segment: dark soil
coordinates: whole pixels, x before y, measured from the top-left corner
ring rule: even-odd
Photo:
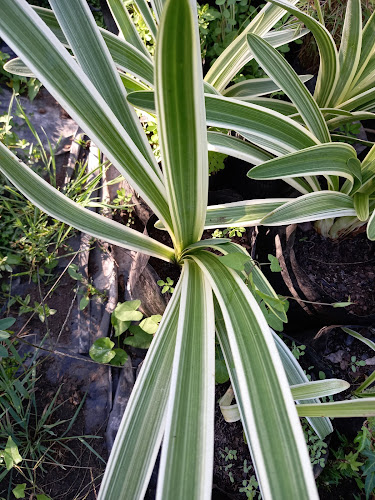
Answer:
[[[232,498],[240,499],[247,498],[246,493],[238,491],[243,487],[243,481],[248,481],[251,476],[255,474],[252,464],[248,446],[245,442],[242,425],[240,421],[231,423],[225,421],[221,412],[218,401],[223,396],[229,385],[229,383],[216,386],[215,421],[214,469],[213,476],[213,492],[212,496],[213,500]]]
[[[294,249],[298,263],[311,281],[331,297],[333,302],[344,302],[350,300],[355,303],[346,310],[360,316],[364,316],[375,313],[375,291],[374,287],[375,269],[375,243],[368,240],[366,234],[360,234],[353,237],[337,241],[322,237],[312,229],[304,233],[298,226],[295,240]]]
[[[65,447],[59,443],[53,444],[49,451],[51,455],[60,465],[54,465],[51,459],[44,457],[35,469],[35,477],[34,482],[36,486],[35,493],[44,493],[54,500],[87,499],[96,499],[105,464],[79,440],[73,436],[84,436],[84,406],[66,436],[70,438],[63,442]],[[56,411],[47,419],[46,424],[50,425],[60,421],[67,421],[58,427],[57,435],[61,436],[72,420],[84,396],[83,392],[75,381],[73,377],[64,376],[58,379],[55,384],[51,384],[45,374],[52,360],[48,358],[43,358],[38,365],[35,396],[37,405],[37,415],[41,416],[51,402],[59,388],[61,388],[55,404]],[[90,437],[84,439],[96,452],[103,460],[107,460],[104,434],[106,422],[103,422],[103,431],[98,435],[98,439]],[[6,497],[10,478],[10,473],[2,482],[0,489],[0,495]],[[21,475],[13,474],[13,486],[25,482]],[[28,431],[32,436],[33,424],[31,418]],[[45,442],[48,447],[51,443]],[[27,482],[27,487],[31,486]]]

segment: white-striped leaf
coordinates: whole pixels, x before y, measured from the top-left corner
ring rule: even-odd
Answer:
[[[238,158],[254,165],[257,165],[272,158],[272,155],[262,150],[255,145],[237,138],[220,132],[208,131],[207,135],[208,143],[208,151],[214,151]]]
[[[112,58],[118,69],[132,74],[137,77],[149,86],[153,87],[154,74],[153,63],[144,53],[125,40],[102,28],[98,28],[107,46]],[[34,6],[34,9],[63,45],[69,47],[68,42],[52,10]]]
[[[227,365],[229,370],[246,436],[251,452],[263,498],[317,498],[317,494],[307,450],[287,379],[267,324],[253,296],[239,276],[222,264],[217,256],[208,252],[190,255],[203,270],[212,287],[224,318],[231,354],[234,364]]]
[[[319,405],[311,404],[307,405],[298,405],[297,408],[298,413],[300,417],[312,416],[316,417],[321,416],[326,416],[332,418],[368,417],[375,416],[375,397],[370,398],[360,399],[328,403],[323,403]]]
[[[291,351],[276,333],[271,329],[272,334],[287,376],[288,381],[290,385],[294,385],[309,382],[308,378]],[[320,438],[323,439],[328,435],[333,432],[333,428],[329,418],[325,418],[307,417],[308,422]],[[319,399],[303,400],[299,404],[305,404],[312,403],[319,404],[321,403]],[[259,271],[262,276],[264,275]]]
[[[206,220],[205,223],[205,229],[221,228],[228,227],[246,227],[258,225],[265,216],[279,207],[290,201],[290,198],[281,198],[279,199],[261,199],[241,201],[218,205],[212,205],[207,208]]]
[[[259,180],[284,179],[289,178],[322,175],[330,182],[329,176],[340,176],[350,180],[349,192],[353,186],[355,179],[361,180],[361,164],[357,158],[355,150],[350,145],[343,143],[328,143],[309,148],[277,158],[272,159],[264,163],[254,167],[247,173],[248,177]]]
[[[224,90],[223,95],[228,97],[241,98],[252,98],[261,96],[282,90],[280,86],[275,83],[271,78],[252,78],[254,79],[245,80],[231,86]],[[313,75],[299,75],[298,77],[302,83],[310,80]]]
[[[222,92],[232,79],[243,67],[248,62],[252,59],[252,55],[248,47],[246,40],[247,33],[252,32],[264,37],[270,30],[281,18],[286,13],[283,9],[269,3],[268,2],[243,31],[223,52],[217,59],[212,66],[205,77],[205,80],[210,83],[218,90]],[[300,30],[285,30],[285,32],[274,32],[274,40],[278,36],[278,44],[271,44],[276,47],[292,41],[292,37],[297,38],[302,35]],[[297,3],[297,0],[292,0],[293,5]],[[290,35],[288,41],[285,35]]]
[[[248,34],[247,39],[251,50],[255,58],[264,70],[286,94],[297,108],[307,126],[320,142],[331,142],[330,135],[324,118],[317,104],[309,92],[293,69],[281,54],[274,49],[261,38],[253,34]]]
[[[192,0],[175,0],[167,3],[164,8],[158,34],[156,54],[156,104],[158,120],[158,131],[163,163],[163,168],[177,251],[181,251],[190,244],[200,239],[203,231],[208,195],[208,170],[207,135],[198,25],[196,21],[196,3]],[[177,19],[184,19],[183,23],[176,22]]]
[[[276,225],[285,225],[338,217],[349,216],[355,216],[356,214],[353,203],[353,198],[343,193],[330,191],[318,191],[301,196],[281,206],[262,219],[261,224],[273,226]]]
[[[362,21],[361,0],[348,0],[346,6],[346,10],[341,42],[339,53],[339,77],[336,83],[335,88],[329,104],[333,107],[344,100],[351,85],[351,83],[356,74],[361,54],[362,38]]]
[[[369,194],[360,192],[356,192],[353,198],[354,206],[356,213],[357,216],[360,221],[366,221],[369,217],[369,202],[370,202],[369,198]]]
[[[290,198],[282,198],[278,199],[267,199],[249,200],[218,205],[212,205],[207,207],[206,217],[204,229],[222,228],[231,227],[250,227],[259,224],[264,217],[272,211],[290,201]],[[156,221],[155,228],[162,230],[166,230],[160,221]]]
[[[337,379],[326,379],[328,380],[323,380],[308,382],[290,386],[293,399],[296,401],[310,400],[312,398],[317,398],[330,396],[346,390],[350,387],[349,383],[343,380]],[[234,397],[234,393],[231,386],[219,401],[220,408],[224,418],[228,422],[235,422],[240,420],[240,413],[237,404],[231,404]]]
[[[284,0],[269,0],[274,4],[283,8],[303,22],[307,28],[311,31],[315,38],[317,43],[320,55],[320,66],[314,96],[317,103],[320,107],[327,107],[338,78],[338,70],[339,66],[338,59],[338,55],[335,43],[331,35],[324,26],[314,19],[295,7],[291,3]]]
[[[185,261],[184,272],[181,281],[181,294],[178,327],[165,432],[161,458],[156,498],[160,500],[175,499],[209,498],[211,494],[214,440],[215,365],[215,329],[212,291],[208,282],[199,267],[193,261]],[[163,13],[168,9],[168,3]]]
[[[0,30],[1,36],[19,55],[26,64],[67,111],[105,154],[119,171],[133,186],[170,229],[171,223],[164,185],[138,149],[99,93],[78,65],[25,0],[5,0],[1,3]],[[48,57],[44,56],[48,51]]]
[[[365,111],[373,109],[375,106],[375,89],[373,84],[371,88],[353,97],[342,103],[338,106],[340,110],[341,109],[349,111]]]
[[[99,500],[112,500],[143,499],[148,485],[164,432],[166,411],[174,356],[180,303],[180,284],[178,284],[165,311],[161,322],[146,356],[127,405],[112,449],[101,485]]]
[[[256,98],[239,98],[239,100],[250,103],[251,104],[255,104],[278,112],[286,116],[290,116],[297,113],[297,109],[293,104],[289,102],[271,98],[263,97],[258,97]]]
[[[135,0],[135,3],[139,10],[141,14],[143,19],[147,25],[154,38],[155,39],[156,39],[157,33],[157,26],[151,10],[148,4],[147,0]]]
[[[351,123],[355,121],[370,120],[375,119],[375,113],[368,112],[362,111],[356,111],[358,112],[353,112],[347,115],[338,116],[327,121],[328,128],[331,130],[334,130],[347,123]]]
[[[279,155],[288,153],[316,145],[320,142],[301,125],[275,111],[269,110],[260,106],[243,102],[239,100],[216,95],[206,94],[205,97],[207,125],[236,131],[247,137],[251,137],[251,141],[273,154]],[[134,106],[155,114],[154,92],[136,92],[128,94],[127,98]]]
[[[126,6],[122,0],[107,0],[107,4],[110,9],[118,28],[124,39],[146,55],[147,57],[151,58],[136,28],[131,19]]]
[[[33,203],[49,215],[93,236],[122,247],[142,252],[167,261],[174,261],[174,250],[141,233],[86,209],[71,200],[54,188],[35,173],[4,146],[0,142],[0,171]]]
[[[70,0],[49,0],[58,21],[79,64],[90,80],[104,99],[121,124],[158,176],[163,178],[140,122],[134,110],[127,102],[126,98],[127,94],[119,76],[109,51],[97,27],[86,0],[76,0],[73,10]]]
[[[350,97],[354,96],[357,92],[362,90],[363,88],[360,83],[364,79],[366,79],[373,71],[373,65],[369,62],[372,61],[375,63],[375,48],[374,43],[375,21],[375,12],[373,12],[366,24],[362,34],[362,41],[360,58],[355,76],[352,80],[349,92]]]

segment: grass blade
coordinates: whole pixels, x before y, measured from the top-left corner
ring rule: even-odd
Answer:
[[[321,112],[317,104],[309,92],[293,69],[281,54],[274,49],[261,38],[253,34],[248,34],[247,39],[251,50],[260,65],[271,78],[285,93],[291,100],[298,110],[304,121],[313,134],[322,142],[331,142],[331,140],[327,125]]]
[[[174,260],[174,250],[143,234],[82,207],[68,198],[41,178],[22,162],[0,142],[0,171],[33,203],[51,216],[68,224],[86,233],[122,247],[131,249],[155,256],[164,260],[170,261]]]

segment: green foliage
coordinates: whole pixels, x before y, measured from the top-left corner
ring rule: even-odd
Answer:
[[[167,292],[169,293],[173,293],[175,289],[173,286],[174,285],[174,281],[169,277],[168,278],[167,276],[166,281],[162,280],[158,280],[157,283],[160,287],[162,287],[161,293],[163,294]]]
[[[231,238],[238,237],[242,237],[243,233],[247,232],[246,231],[246,228],[242,227],[230,227],[222,229],[217,229],[212,233],[212,237],[215,238],[220,238],[227,237]]]
[[[208,153],[209,167],[209,175],[215,174],[216,173],[225,168],[225,159],[229,156],[224,154],[213,151],[209,151]]]
[[[98,363],[107,363],[113,366],[123,366],[128,359],[128,355],[124,349],[120,347],[121,343],[130,346],[143,349],[148,349],[161,321],[162,315],[153,315],[147,318],[143,318],[143,314],[138,310],[141,304],[141,300],[133,300],[122,303],[118,303],[111,317],[111,323],[113,327],[113,333],[114,341],[107,337],[97,339],[91,347],[89,353],[91,358]],[[125,338],[120,337],[127,332]]]
[[[354,356],[351,356],[350,364],[351,370],[355,373],[359,367],[361,367],[366,366],[366,362],[363,360],[357,360],[357,357],[353,355]]]
[[[374,446],[375,438],[375,420],[373,417],[366,420],[364,424],[352,442],[344,435],[337,432],[340,442],[338,449],[330,449],[334,458],[329,460],[320,480],[322,484],[329,488],[333,485],[337,485],[346,480],[354,480],[360,493],[365,494],[367,500],[375,493],[375,450]]]
[[[4,84],[11,88],[17,94],[26,94],[30,101],[33,101],[39,91],[41,84],[36,78],[30,78],[22,77],[15,75],[11,74],[5,70],[4,70],[3,66],[10,58],[9,54],[0,51],[0,84]],[[1,94],[1,88],[0,91]]]
[[[271,262],[270,269],[272,272],[280,272],[282,271],[282,267],[281,269],[278,259],[274,256],[270,254],[268,254],[268,260]]]
[[[304,434],[308,449],[311,462],[312,465],[319,465],[324,468],[325,462],[325,455],[327,454],[327,450],[328,446],[326,442],[320,439],[317,435],[311,428],[306,419],[302,419],[302,426]]]
[[[77,292],[79,296],[83,295],[80,300],[79,309],[84,310],[92,297],[97,297],[103,300],[107,297],[105,293],[101,292],[97,289],[94,286],[90,281],[84,278],[82,274],[77,272],[79,267],[75,264],[70,264],[68,268],[68,272],[71,277],[75,280],[81,283],[82,286],[79,287]]]

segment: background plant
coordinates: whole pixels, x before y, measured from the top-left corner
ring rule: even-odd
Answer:
[[[291,377],[301,381],[302,374],[282,342],[272,334],[256,301],[244,281],[249,275],[244,266],[251,266],[253,283],[265,296],[267,303],[276,295],[245,251],[227,240],[199,241],[207,222],[208,166],[204,88],[201,69],[200,46],[195,1],[171,0],[164,5],[158,32],[155,67],[156,111],[164,171],[159,169],[134,110],[127,104],[125,88],[103,38],[121,45],[129,56],[140,55],[129,44],[98,30],[85,1],[76,1],[74,12],[68,0],[51,0],[51,4],[75,57],[76,62],[24,0],[3,0],[1,7],[0,33],[49,90],[54,95],[149,205],[171,236],[173,248],[88,210],[68,199],[15,157],[6,147],[0,144],[0,168],[15,185],[43,210],[85,232],[118,245],[182,265],[182,276],[174,292],[149,350],[126,409],[101,487],[100,498],[137,498],[143,496],[163,437],[158,493],[163,499],[174,498],[207,498],[211,491],[213,445],[215,328],[225,357],[241,414],[246,438],[251,449],[263,496],[282,498],[316,498],[316,490],[298,415],[308,416],[322,435],[332,430],[328,420],[314,417],[372,413],[373,399],[323,404],[313,401],[317,396],[314,384],[303,384],[313,402],[295,405],[289,386]],[[276,115],[265,130],[254,116],[251,130],[270,143],[278,142],[282,131],[285,142],[306,144],[308,134]],[[268,5],[262,15],[262,30],[267,31],[283,14],[282,9]],[[121,3],[109,0],[117,21],[124,34],[130,23]],[[218,249],[222,256],[205,251],[207,247]],[[264,118],[269,115],[266,110],[253,107]],[[161,13],[163,2],[155,2]],[[288,135],[291,129],[300,133]],[[40,57],[46,51],[48,59]]]

